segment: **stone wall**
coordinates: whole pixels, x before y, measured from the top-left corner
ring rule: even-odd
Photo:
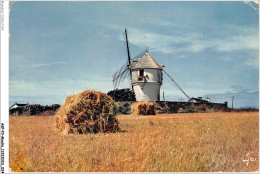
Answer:
[[[205,102],[201,103],[181,102],[162,101],[153,102],[155,103],[155,109],[156,113],[160,114],[167,113],[199,113],[212,112],[225,111],[229,111],[229,108],[227,107],[227,103],[211,103]],[[131,104],[135,102],[131,102],[125,101],[127,102],[117,102],[118,108],[118,114],[131,114]]]
[[[157,102],[156,103],[156,109],[157,113],[194,113],[209,112],[226,111],[228,110],[227,103],[210,103],[206,102],[202,103],[181,102],[173,102],[163,101],[159,101]]]

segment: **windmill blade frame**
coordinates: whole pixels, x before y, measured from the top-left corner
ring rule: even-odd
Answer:
[[[122,66],[114,73],[113,78],[114,80],[115,78],[116,77],[120,74],[127,68],[127,64],[125,64]]]
[[[124,41],[126,48],[127,59],[127,63],[121,67],[121,68],[117,70],[115,74],[111,77],[113,77],[113,83],[114,89],[117,88],[118,85],[124,81],[124,80],[127,76],[128,74],[129,78],[129,83],[131,87],[132,92],[133,90],[132,81],[131,83],[132,77],[131,68],[129,68],[132,63],[132,60],[130,54],[130,50],[129,46],[128,39],[127,29],[126,28],[124,32],[125,42]],[[130,73],[125,73],[128,71],[126,70],[130,70],[128,72]]]
[[[123,77],[123,80],[125,78],[124,74],[128,74],[126,73],[128,69],[129,71],[129,67],[126,67],[123,71],[121,70],[117,72],[120,72],[116,74],[113,79],[114,88],[116,88],[120,83]]]
[[[124,71],[120,77],[118,79],[118,85],[122,83],[128,75],[128,71]]]
[[[132,64],[132,60],[130,54],[130,49],[128,39],[127,29],[126,27],[125,31],[124,35],[125,33],[125,40],[126,48],[128,59],[128,67]],[[131,82],[132,78],[132,71],[133,70],[129,69],[129,77],[131,89],[133,92],[133,86]]]

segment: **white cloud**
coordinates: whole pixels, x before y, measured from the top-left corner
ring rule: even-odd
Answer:
[[[163,21],[157,22],[157,20],[155,24],[157,24],[163,26],[177,27],[180,27],[184,25],[180,24],[174,23],[167,21]]]
[[[61,62],[57,62],[42,64],[36,64],[32,65],[33,68],[47,66],[49,66],[61,64],[65,64],[68,63],[63,61]]]
[[[131,43],[140,47],[148,47],[152,50],[157,52],[168,53],[177,53],[189,51],[192,52],[199,52],[203,51],[208,48],[214,49],[220,52],[231,51],[246,50],[250,49],[251,50],[258,50],[259,45],[258,43],[258,39],[253,32],[238,32],[231,36],[224,36],[217,38],[206,38],[203,34],[199,33],[186,33],[182,35],[168,35],[155,33],[147,31],[141,29],[131,28],[129,39]]]
[[[259,43],[258,32],[258,28],[232,25],[227,25],[223,30],[211,31],[215,33],[211,35],[209,32],[205,33],[198,32],[178,34],[174,33],[170,34],[158,33],[150,31],[150,29],[142,29],[134,27],[128,27],[129,41],[130,43],[139,47],[143,49],[148,47],[152,52],[157,52],[169,54],[174,54],[175,56],[180,58],[188,52],[195,53],[199,53],[204,51],[207,49],[215,50],[217,52],[221,53],[220,58],[225,61],[231,61],[237,58],[232,55],[225,53],[233,53],[236,51],[250,51],[249,55],[241,66],[249,66],[258,69],[259,63],[258,57]],[[103,26],[112,30],[115,30],[122,33],[124,29],[124,25],[113,24],[103,24]],[[171,27],[174,31],[174,27],[179,25],[166,21],[161,21],[156,23],[163,28],[164,26]],[[118,37],[119,40],[123,40],[121,33]]]
[[[258,30],[256,28],[236,26],[231,25],[226,27],[226,31],[217,31],[218,37],[208,37],[203,33],[193,32],[195,33],[171,34],[171,35],[159,33],[152,32],[147,29],[143,29],[130,27],[128,28],[129,40],[130,43],[142,48],[149,47],[151,51],[172,54],[177,54],[185,52],[191,52],[196,53],[204,51],[206,49],[211,48],[219,52],[228,52],[244,50],[258,50],[259,46]],[[104,26],[110,29],[123,31],[123,26],[115,24],[104,24]],[[157,23],[163,27],[166,26],[174,27],[180,25],[172,23],[168,21],[161,21]],[[119,36],[119,40],[123,39],[121,33]]]
[[[104,78],[100,77],[93,79],[87,78],[87,80],[66,80],[46,81],[36,82],[21,80],[13,80],[9,82],[10,96],[31,96],[52,95],[59,95],[63,94],[68,95],[74,94],[76,92],[80,92],[84,90],[93,90],[103,92],[108,92],[108,91],[113,89],[112,80],[112,78]]]
[[[143,48],[148,47],[152,50],[156,52],[169,53],[167,54],[186,52],[199,52],[203,51],[208,48],[211,48],[217,51],[222,52],[244,50],[249,49],[254,50],[258,50],[259,45],[258,40],[258,33],[255,28],[235,26],[229,26],[226,28],[230,31],[225,32],[223,31],[219,31],[220,36],[216,38],[207,37],[202,33],[195,32],[193,33],[187,33],[176,35],[173,34],[169,35],[159,33],[155,33],[148,30],[137,28],[128,27],[128,31],[129,37],[129,42],[135,45]],[[104,26],[110,29],[115,30],[122,30],[123,26],[115,24],[104,24]],[[162,26],[170,26],[172,27],[179,26],[178,24],[174,24],[168,21],[160,21],[158,24]],[[122,36],[120,34],[119,39],[122,40]],[[232,31],[231,35],[229,32]]]
[[[255,34],[249,33],[246,35],[233,36],[221,39],[216,40],[215,44],[215,49],[218,51],[224,52],[225,51],[233,51],[249,49],[254,50],[258,50],[259,46],[258,42],[258,38],[253,35]]]
[[[233,33],[219,31],[219,37],[208,37],[201,33],[187,33],[180,35],[170,35],[155,33],[148,30],[141,29],[135,28],[129,28],[129,42],[134,45],[143,48],[149,47],[153,52],[159,52],[169,54],[173,54],[180,55],[186,52],[198,53],[210,48],[218,52],[222,53],[238,51],[244,50],[248,50],[252,52],[258,52],[259,46],[258,32],[255,31],[255,28],[245,27],[228,26],[227,28]],[[254,68],[258,68],[258,53],[257,56],[252,56],[247,58],[244,65],[253,67]],[[109,29],[118,29],[123,27],[117,25],[110,25]],[[233,57],[222,56],[224,61],[230,61]],[[162,21],[162,25],[172,25],[166,21]],[[121,34],[119,39],[122,40]]]
[[[258,69],[259,67],[259,58],[256,56],[250,59],[248,59],[245,61],[245,65],[253,67],[253,68]]]
[[[194,37],[192,36],[187,36],[183,37],[181,36],[171,36],[160,34],[155,33],[139,29],[130,28],[132,29],[128,29],[131,31],[129,35],[129,41],[133,44],[143,48],[148,47],[152,50],[156,52],[171,53],[176,53],[182,50],[184,48],[178,48],[174,47],[174,44],[180,44],[187,43],[187,40],[189,39],[185,38],[186,37]]]

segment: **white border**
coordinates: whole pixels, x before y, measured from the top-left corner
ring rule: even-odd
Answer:
[[[4,171],[5,173],[9,172],[9,110],[8,112],[9,106],[9,90],[8,86],[9,82],[9,2],[7,1],[1,1],[1,21],[3,20],[3,23],[1,22],[1,110],[1,125],[4,124],[4,147],[3,145],[4,153]],[[2,127],[1,130],[2,132]]]
[[[4,13],[3,11],[4,19],[4,28],[3,32],[0,28],[1,32],[1,46],[0,44],[1,50],[0,48],[1,56],[0,72],[1,78],[1,85],[0,92],[1,90],[0,110],[1,116],[0,114],[1,123],[4,123],[4,155],[4,172],[7,173],[11,172],[9,168],[9,0],[1,0],[0,2],[1,2],[0,6],[2,9],[2,3],[3,1],[3,5]],[[171,1],[196,1],[194,2],[200,1],[198,0],[168,0]],[[18,1],[41,1],[39,0],[15,0]],[[106,0],[86,0],[89,1],[108,1]],[[231,1],[238,1],[242,2],[245,0],[228,0]],[[160,1],[158,0],[141,0],[144,1]],[[209,0],[200,0],[201,1],[211,2]],[[85,0],[74,0],[77,1],[87,1]],[[45,1],[54,1],[52,0],[42,0]],[[260,70],[259,72],[259,81],[260,79]],[[54,0],[57,1],[65,1],[63,0]],[[119,1],[117,0],[108,0],[111,1]],[[133,1],[141,1],[139,0],[130,0]],[[216,0],[219,1],[227,1],[225,0]],[[259,29],[260,27],[260,20],[259,22]],[[255,173],[253,172],[246,172],[249,173]],[[194,172],[197,173],[202,173],[200,172]],[[216,173],[221,173],[219,172],[213,172]],[[228,173],[233,173],[231,172],[225,172]],[[128,172],[124,172],[125,173],[130,173]],[[157,173],[155,172],[150,172],[153,173]],[[191,173],[195,173],[193,172],[188,172]],[[260,97],[259,95],[259,99],[260,101]],[[119,172],[119,173],[123,173],[123,172]],[[259,52],[260,54],[260,49]],[[260,161],[259,164],[260,166]],[[1,169],[0,172],[1,174]]]

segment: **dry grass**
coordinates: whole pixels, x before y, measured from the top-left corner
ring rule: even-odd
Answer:
[[[248,113],[221,113],[199,114],[175,114],[151,116],[130,116],[123,115],[117,116],[121,129],[126,132],[114,133],[104,133],[81,135],[61,135],[55,132],[53,128],[53,117],[10,117],[10,166],[13,171],[31,171],[44,172],[51,171],[55,172],[59,171],[66,172],[101,172],[108,171],[112,172],[129,171],[133,171],[180,172],[190,172],[205,171],[209,172],[224,171],[254,171],[259,170],[259,119],[258,112],[250,112]],[[248,167],[242,160],[248,159],[247,152],[255,161],[250,161]]]

